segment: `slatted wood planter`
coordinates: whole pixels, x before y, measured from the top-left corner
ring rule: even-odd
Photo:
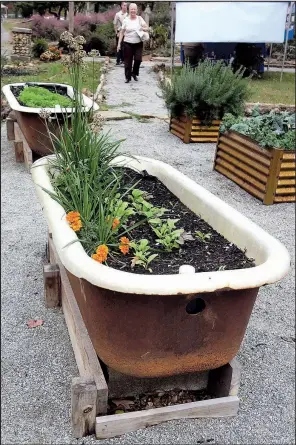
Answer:
[[[284,202],[295,202],[296,193],[295,169],[296,151],[278,149],[266,149],[260,146],[253,140],[234,131],[232,131],[222,134],[220,132],[214,162],[214,169],[239,185],[245,190],[262,201],[266,205]]]
[[[219,129],[221,121],[219,120],[213,120],[210,126],[205,126],[201,125],[201,121],[196,118],[190,119],[184,116],[177,118],[170,118],[170,132],[178,137],[185,143],[196,142],[194,143],[213,142],[217,142],[219,133]]]

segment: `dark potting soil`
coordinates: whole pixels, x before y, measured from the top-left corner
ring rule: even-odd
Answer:
[[[134,397],[128,397],[120,399],[108,399],[108,408],[107,413],[108,415],[125,413],[126,412],[140,411],[150,409],[194,402],[211,399],[212,397],[207,394],[205,390],[185,390],[176,389],[168,391],[160,391],[156,393],[151,393],[141,394]]]
[[[26,85],[29,86],[38,86],[46,89],[50,91],[51,92],[61,94],[62,96],[69,97],[67,93],[67,87],[60,86],[56,85],[55,86],[45,85],[39,85],[34,82],[27,82]],[[20,94],[24,90],[24,86],[11,86],[10,88],[13,94],[21,105],[24,106],[28,106],[22,102],[19,98]]]
[[[175,249],[171,252],[165,252],[156,242],[157,236],[152,230],[147,222],[135,228],[125,235],[131,240],[136,240],[147,239],[151,248],[151,254],[158,252],[159,256],[149,264],[153,274],[175,274],[179,273],[179,267],[184,264],[193,266],[196,272],[204,272],[250,268],[255,266],[254,259],[246,257],[245,253],[232,243],[227,240],[201,218],[190,210],[155,177],[148,175],[146,171],[142,174],[130,169],[126,169],[123,189],[140,180],[136,188],[146,192],[150,195],[149,202],[155,206],[167,208],[168,210],[161,219],[179,219],[175,228],[183,228],[186,232],[191,234],[194,239],[185,242],[179,249]],[[143,267],[137,266],[131,270],[132,250],[128,254],[124,255],[120,254],[108,259],[108,266],[129,272],[141,274],[150,274],[149,270],[145,270]],[[195,236],[196,231],[211,235],[206,242]],[[130,218],[131,225],[140,220],[140,217],[135,216]]]

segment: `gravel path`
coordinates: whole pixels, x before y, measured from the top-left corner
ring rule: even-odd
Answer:
[[[151,72],[152,64],[144,61],[140,68],[140,73],[138,83],[133,80],[127,84],[125,82],[124,69],[123,65],[116,66],[112,60],[111,62],[106,85],[104,89],[107,104],[120,111],[131,112],[136,114],[167,115],[167,110],[161,98],[161,93],[157,84],[157,77],[155,73]]]
[[[2,234],[2,398],[2,444],[8,444],[168,444],[284,444],[289,445],[294,443],[294,396],[295,362],[294,300],[295,278],[292,271],[281,283],[261,288],[238,359],[242,365],[242,377],[239,395],[240,399],[240,409],[237,417],[230,419],[204,419],[175,421],[135,432],[109,441],[96,441],[93,435],[78,441],[71,439],[70,410],[70,386],[72,377],[78,374],[66,326],[60,309],[50,310],[45,309],[43,299],[42,265],[46,238],[46,224],[36,197],[31,179],[22,165],[15,163],[13,153],[6,140],[5,129],[2,125]],[[294,271],[294,231],[295,213],[293,204],[283,204],[266,207],[230,181],[212,170],[212,166],[215,148],[214,144],[184,144],[168,132],[168,124],[154,118],[145,123],[133,119],[106,123],[106,128],[111,130],[116,138],[126,138],[121,147],[133,154],[150,156],[171,164],[259,224],[285,244],[291,253]],[[122,84],[122,90],[131,91],[135,88],[140,101],[131,111],[145,108],[144,97],[149,97],[149,108],[155,99],[156,107],[161,108],[161,102],[155,98],[157,89],[154,84],[150,94],[148,90],[153,81],[144,67],[140,82],[135,86]],[[108,103],[119,103],[125,94],[120,93],[120,97],[111,93],[113,87],[118,89],[117,80],[122,68],[117,68],[109,73],[108,90]],[[27,329],[26,322],[31,318],[44,319],[44,326],[34,329]],[[131,96],[126,101],[135,101]]]

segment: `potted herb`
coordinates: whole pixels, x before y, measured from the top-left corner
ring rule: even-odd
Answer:
[[[82,48],[84,41],[83,37],[79,36],[66,44],[71,45],[69,56],[64,56],[63,62],[69,71],[72,85],[56,83],[43,83],[37,82],[9,84],[1,88],[11,108],[14,112],[18,124],[32,151],[40,155],[44,155],[53,153],[53,148],[51,139],[46,128],[49,126],[51,132],[58,135],[62,124],[66,119],[71,127],[71,120],[76,111],[75,105],[75,101],[81,102],[81,108],[80,112],[91,115],[92,112],[98,110],[98,105],[91,99],[81,93],[82,86],[81,81],[77,84],[77,89],[73,88],[76,82],[74,78],[76,74],[78,66],[83,68],[83,58],[85,54]],[[67,33],[63,33],[61,39],[68,39]]]
[[[295,201],[295,115],[287,112],[271,112],[261,116],[256,106],[250,118],[242,117],[235,117],[230,114],[225,115],[220,128],[220,133],[214,163],[214,169],[232,180],[267,205],[284,202],[291,202]]]
[[[85,115],[79,112],[82,103],[76,101],[72,131],[64,124],[59,139],[51,133],[55,154],[36,161],[32,169],[32,177],[59,256],[68,273],[74,294],[97,354],[106,365],[120,372],[141,377],[153,377],[213,369],[228,363],[238,352],[260,286],[280,280],[289,270],[289,256],[284,246],[231,207],[169,165],[152,159],[128,156],[120,152],[120,144],[94,127],[90,128]]]
[[[247,80],[243,79],[243,71],[240,70],[234,73],[230,67],[225,67],[222,62],[214,63],[210,61],[206,61],[199,64],[196,68],[192,68],[187,64],[180,71],[173,74],[172,81],[164,86],[164,96],[166,104],[171,116],[170,123],[170,131],[175,135],[181,138],[185,143],[194,142],[216,142],[218,137],[220,121],[225,113],[231,112],[235,115],[243,114],[244,108],[244,103],[248,95],[248,87]]]

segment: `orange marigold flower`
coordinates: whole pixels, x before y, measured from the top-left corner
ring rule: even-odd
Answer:
[[[71,211],[66,215],[66,219],[70,224],[75,222],[80,219],[80,213],[76,211]]]
[[[120,220],[118,218],[114,218],[112,225],[112,230],[115,230],[120,223]]]
[[[126,237],[121,237],[120,240],[121,244],[119,245],[119,249],[125,256],[129,251],[129,244],[130,242],[128,238]]]
[[[129,245],[130,242],[128,238],[126,237],[121,237],[120,240],[121,244],[125,245]]]
[[[109,250],[107,246],[103,244],[103,245],[98,246],[98,247],[95,254],[92,255],[92,258],[97,261],[101,263],[107,260],[108,252]]]
[[[120,245],[119,248],[121,252],[125,255],[129,252],[129,245]]]
[[[80,230],[82,228],[82,224],[80,219],[74,222],[75,223],[70,224],[70,226],[75,232]]]

